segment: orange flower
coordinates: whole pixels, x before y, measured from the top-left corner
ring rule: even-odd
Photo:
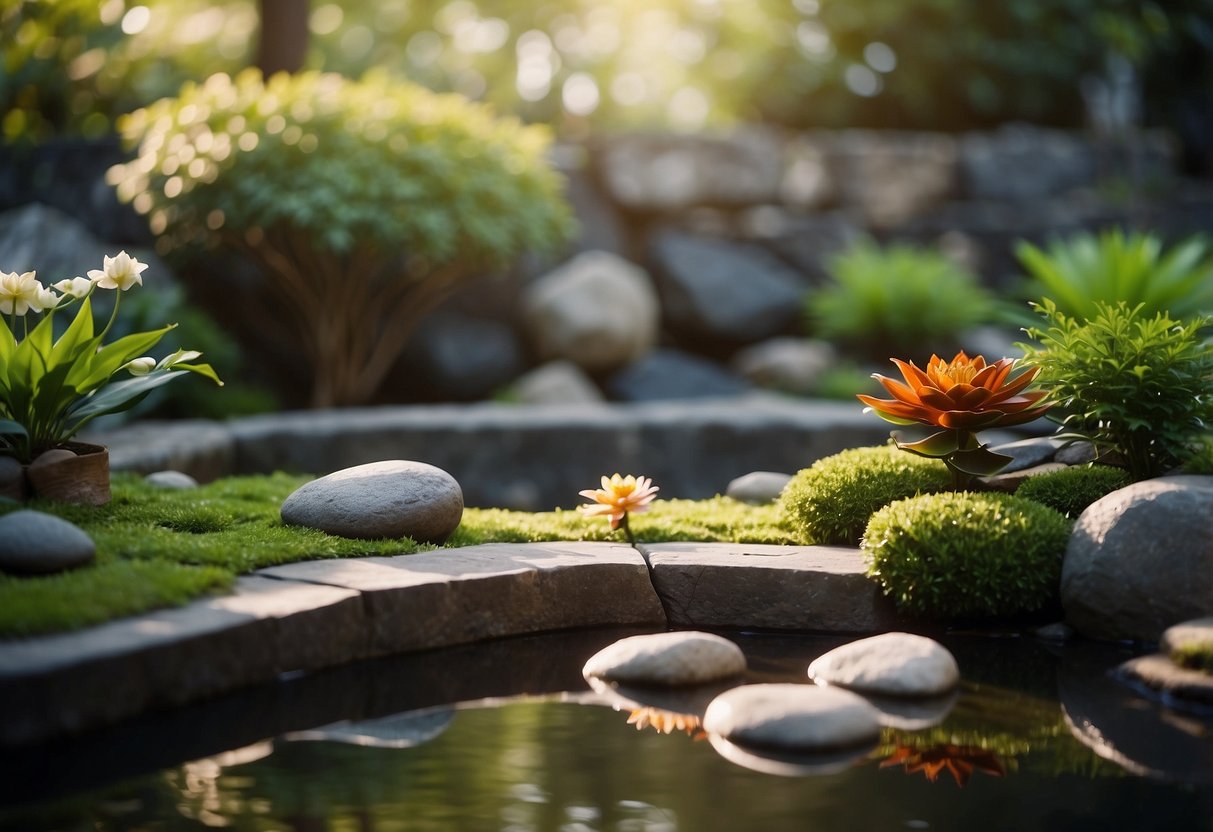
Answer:
[[[1026,423],[1041,416],[1050,406],[1038,404],[1045,395],[1042,391],[1022,393],[1040,371],[1037,366],[1012,377],[1013,359],[1003,358],[989,365],[981,355],[971,359],[961,350],[949,363],[933,354],[925,372],[912,363],[891,359],[905,379],[906,385],[878,374],[872,375],[895,398],[883,400],[861,394],[856,396],[881,417],[897,424],[919,423],[954,430],[973,430],[990,427],[1005,427]]]
[[[678,713],[651,707],[644,707],[630,712],[627,722],[636,726],[638,731],[650,727],[663,734],[669,734],[675,731],[682,731],[695,740],[701,740],[708,736],[701,726],[701,719],[694,715]]]
[[[893,435],[899,448],[923,456],[942,459],[953,474],[953,488],[959,491],[974,476],[987,476],[998,473],[1012,458],[993,452],[977,441],[973,431],[988,427],[1006,427],[1025,423],[1040,417],[1052,404],[1040,404],[1046,394],[1042,391],[1023,392],[1040,371],[1034,367],[1011,377],[1014,360],[1005,357],[989,365],[981,355],[971,359],[961,350],[949,363],[933,354],[925,372],[911,362],[891,359],[901,372],[906,384],[877,374],[872,375],[892,395],[893,399],[880,399],[865,395],[856,396],[885,421],[903,425],[920,424],[942,428],[939,432],[917,442],[902,442],[895,431]]]
[[[585,517],[607,516],[612,530],[618,529],[622,523],[626,526],[626,518],[629,513],[641,513],[648,510],[650,503],[659,489],[652,485],[651,478],[629,476],[624,477],[617,473],[609,478],[603,476],[601,480],[602,488],[595,490],[581,490],[580,495],[594,501],[594,505],[580,506]]]
[[[980,771],[995,777],[1003,777],[1006,772],[1005,766],[996,754],[984,749],[945,744],[925,749],[916,749],[909,746],[900,745],[886,758],[880,762],[879,769],[899,765],[908,773],[923,772],[930,782],[935,782],[940,774],[946,771],[961,788],[966,785],[973,771]]]

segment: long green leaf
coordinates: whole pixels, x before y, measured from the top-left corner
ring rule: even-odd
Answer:
[[[143,355],[160,341],[177,324],[171,324],[157,330],[132,334],[119,339],[101,349],[93,358],[90,374],[80,383],[75,386],[82,392],[86,392],[106,383],[120,367],[132,359]]]

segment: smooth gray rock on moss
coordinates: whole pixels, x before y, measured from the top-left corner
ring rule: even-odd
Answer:
[[[1213,476],[1175,476],[1143,481],[1111,493],[1092,504],[1079,517],[1066,550],[1061,579],[1061,598],[1067,622],[1083,635],[1095,639],[1157,641],[1168,626],[1213,613]]]
[[[1041,465],[1053,461],[1055,454],[1065,445],[1065,441],[1050,437],[1033,437],[993,446],[990,450],[1013,458],[999,474],[1007,474]]]
[[[625,638],[603,649],[589,659],[583,669],[583,676],[636,684],[675,685],[693,685],[741,674],[747,669],[744,654],[736,644],[722,637],[702,632],[669,632]]]
[[[144,478],[147,483],[161,489],[172,490],[186,490],[198,487],[198,483],[196,479],[185,473],[173,470],[164,470],[151,473]]]
[[[0,456],[0,497],[20,502],[26,499],[28,492],[24,466],[13,457],[5,456]]]
[[[842,748],[874,742],[880,734],[880,713],[859,695],[842,689],[792,684],[756,684],[734,688],[720,695],[707,707],[702,724],[706,731],[743,746],[808,750]]]
[[[778,472],[762,471],[755,471],[733,480],[727,486],[725,496],[743,502],[756,505],[772,503],[778,498],[793,475]]]
[[[462,492],[454,477],[434,466],[414,461],[390,460],[361,465],[335,472],[305,484],[287,497],[281,508],[281,517],[285,524],[304,526],[347,538],[369,539],[409,537],[420,543],[441,543],[459,526],[464,506]]]
[[[87,564],[95,558],[96,550],[93,540],[82,530],[73,524],[56,516],[33,510],[18,510],[0,518],[0,570],[21,574],[34,574],[58,572]]]
[[[845,644],[824,654],[809,665],[808,676],[819,683],[838,685],[862,692],[888,696],[925,697],[937,696],[955,688],[960,680],[959,668],[952,654],[940,644],[929,638],[902,632],[893,632],[879,635]]]

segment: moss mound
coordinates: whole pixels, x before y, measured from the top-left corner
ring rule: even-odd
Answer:
[[[1201,642],[1199,643],[1185,645],[1173,651],[1170,656],[1173,662],[1177,665],[1209,674],[1213,674],[1213,642]]]
[[[781,503],[786,522],[805,544],[856,545],[872,513],[895,500],[948,489],[952,478],[942,461],[919,457],[891,446],[852,449],[821,459],[809,468],[799,471],[784,490]]]
[[[861,543],[869,565],[869,575],[876,579],[902,612],[929,619],[984,619],[1037,611],[1056,598],[1064,553],[1071,529],[1071,521],[1051,508],[1015,495],[962,492],[924,495],[891,503],[872,516]]]
[[[1125,469],[1102,465],[1073,467],[1032,477],[1023,482],[1016,491],[1016,495],[1045,505],[1072,519],[1078,517],[1086,507],[1107,494],[1127,486],[1133,481]]]

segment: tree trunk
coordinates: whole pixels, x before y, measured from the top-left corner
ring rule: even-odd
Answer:
[[[257,64],[265,76],[281,71],[292,73],[299,71],[303,66],[308,48],[309,36],[309,0],[261,0],[261,21],[257,57]]]

